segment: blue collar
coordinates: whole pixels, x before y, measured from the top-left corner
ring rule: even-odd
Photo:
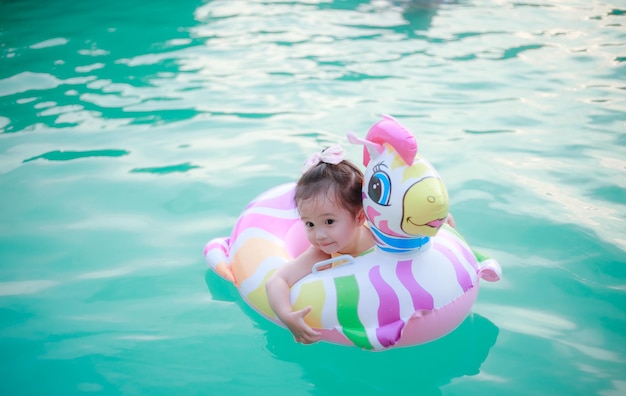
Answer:
[[[395,253],[404,253],[420,249],[430,241],[430,237],[426,236],[408,237],[395,237],[387,235],[383,233],[372,225],[370,228],[373,233],[377,246],[383,251]]]

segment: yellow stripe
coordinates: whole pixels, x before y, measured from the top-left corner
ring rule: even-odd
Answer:
[[[317,280],[312,282],[303,284],[293,306],[294,311],[303,309],[308,306],[312,306],[312,310],[305,318],[305,322],[313,328],[322,329],[322,312],[326,297],[326,292],[324,288],[322,280]]]
[[[231,261],[231,267],[235,280],[235,284],[238,286],[247,279],[257,272],[261,263],[268,257],[282,257],[290,259],[289,255],[283,246],[264,238],[254,237],[247,240],[236,252]]]
[[[254,307],[272,319],[274,317],[274,313],[269,304],[265,287],[266,280],[276,271],[272,270],[264,277],[263,281],[260,286],[248,294],[247,298]]]

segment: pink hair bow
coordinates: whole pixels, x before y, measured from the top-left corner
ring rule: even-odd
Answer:
[[[321,162],[332,164],[339,164],[345,157],[345,153],[342,147],[338,145],[334,145],[324,149],[321,153],[317,153],[310,157],[305,163],[302,169],[302,173],[305,173],[317,165]]]

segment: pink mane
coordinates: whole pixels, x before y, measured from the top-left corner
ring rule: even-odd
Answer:
[[[416,139],[406,128],[389,115],[383,115],[383,119],[372,126],[369,130],[365,139],[368,141],[381,145],[388,143],[394,148],[407,165],[412,165],[417,154],[418,146]],[[363,162],[366,167],[370,160],[370,155],[366,147],[364,147]]]

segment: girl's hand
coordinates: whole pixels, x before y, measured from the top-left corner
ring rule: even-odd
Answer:
[[[285,317],[281,319],[283,322],[292,333],[296,342],[304,344],[311,344],[320,341],[321,337],[321,333],[313,329],[305,323],[304,318],[312,309],[310,306],[300,310],[291,312]]]

